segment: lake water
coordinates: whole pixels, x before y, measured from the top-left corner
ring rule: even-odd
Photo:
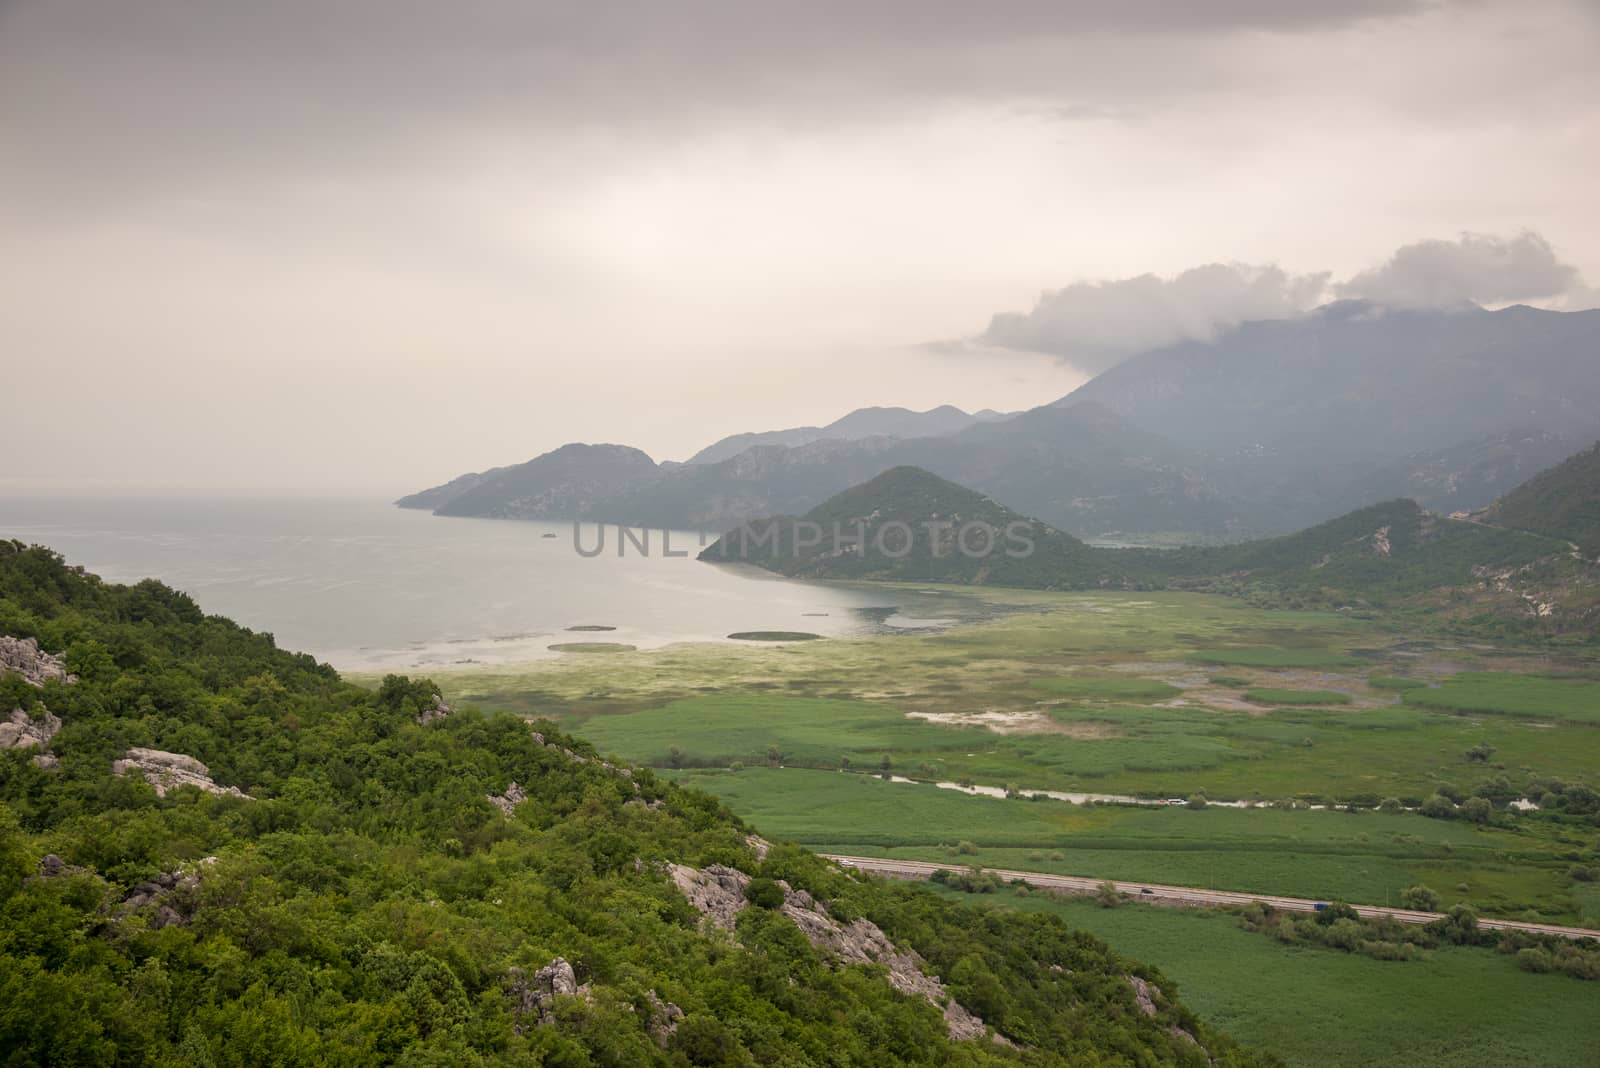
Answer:
[[[193,595],[205,610],[274,634],[282,647],[310,652],[348,670],[382,670],[468,663],[514,663],[550,656],[549,644],[606,640],[648,648],[681,641],[719,641],[739,631],[788,630],[839,636],[883,631],[902,605],[895,595],[856,588],[784,580],[750,567],[697,562],[697,535],[673,535],[673,550],[689,549],[687,558],[661,555],[660,532],[653,532],[648,558],[632,548],[618,558],[615,527],[608,528],[605,553],[586,559],[575,550],[573,524],[442,518],[376,501],[277,499],[18,498],[0,499],[0,537],[45,544],[108,580],[124,582],[152,576]],[[584,525],[581,544],[589,551],[596,545],[596,527]],[[568,632],[574,626],[615,627],[602,633]]]

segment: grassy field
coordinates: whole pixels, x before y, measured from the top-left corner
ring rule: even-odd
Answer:
[[[1062,802],[976,797],[924,784],[890,782],[868,774],[750,767],[740,770],[670,772],[678,781],[715,794],[770,839],[791,839],[821,851],[982,866],[1396,905],[1403,888],[1421,883],[1439,891],[1445,907],[1464,901],[1487,913],[1600,926],[1600,910],[1588,884],[1573,881],[1566,853],[1593,845],[1581,835],[1570,841],[1406,813],[1358,813],[1296,810],[1075,805]]]
[[[450,700],[552,718],[610,754],[668,770],[719,794],[766,833],[845,851],[885,850],[937,860],[961,840],[973,842],[981,862],[1027,869],[1061,851],[1060,872],[1384,902],[1415,881],[1497,913],[1600,922],[1594,896],[1566,876],[1573,863],[1593,863],[1596,832],[1559,831],[1530,818],[1523,835],[1407,816],[1288,811],[1087,809],[1046,802],[1008,802],[836,773],[842,768],[993,787],[1155,797],[1376,802],[1391,797],[1414,806],[1438,791],[1465,793],[1503,778],[1513,791],[1540,780],[1593,781],[1600,766],[1600,716],[1591,702],[1596,686],[1593,665],[1464,642],[1422,641],[1395,623],[1338,612],[1267,610],[1212,596],[875,587],[909,615],[958,621],[950,628],[855,639],[686,645],[599,656],[570,655],[516,668],[477,668],[434,675]]]
[[[1600,683],[1585,680],[1493,672],[1465,672],[1445,680],[1437,687],[1407,690],[1404,701],[1415,706],[1459,712],[1495,714],[1594,724],[1600,724]]]
[[[1027,591],[935,592],[939,604],[922,610],[967,620],[946,632],[777,645],[705,644],[590,658],[573,656],[513,669],[476,669],[435,675],[451,699],[551,717],[626,758],[667,765],[676,746],[682,762],[704,766],[761,760],[775,744],[787,763],[824,767],[880,763],[886,752],[904,774],[1039,789],[1248,798],[1424,798],[1443,785],[1468,790],[1500,774],[1516,784],[1536,778],[1584,779],[1600,764],[1600,731],[1564,718],[1552,728],[1513,715],[1450,715],[1421,703],[1423,696],[1451,692],[1450,685],[1400,692],[1368,679],[1445,679],[1458,670],[1518,666],[1519,660],[1469,646],[1418,648],[1379,622],[1332,613],[1264,611],[1215,597],[1177,594],[1053,594]],[[1495,761],[1468,764],[1462,753],[1482,742],[1494,747]],[[1303,695],[1326,692],[1345,696],[1347,705],[1312,707]],[[1201,663],[1233,664],[1215,678]]]
[[[1381,962],[1337,951],[1288,946],[1243,930],[1232,916],[1216,912],[1131,905],[1106,910],[1087,900],[1046,896],[970,895],[938,890],[979,906],[1047,911],[1106,940],[1120,952],[1154,965],[1177,984],[1184,1000],[1204,1018],[1247,1044],[1274,1051],[1298,1068],[1455,1068],[1472,1064],[1510,1068],[1591,1065],[1600,1060],[1600,992],[1595,985],[1558,975],[1525,973],[1510,958],[1486,949],[1445,948],[1413,963]]]

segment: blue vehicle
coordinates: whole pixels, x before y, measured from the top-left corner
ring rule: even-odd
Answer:
[[[1314,905],[1314,911],[1323,911],[1329,906],[1324,902],[1316,902]]]

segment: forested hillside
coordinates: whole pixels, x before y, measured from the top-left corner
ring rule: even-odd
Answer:
[[[427,681],[390,678],[374,693],[342,682],[332,670],[215,616],[155,581],[116,587],[67,566],[49,551],[0,542],[0,696],[14,708],[0,761],[0,1047],[8,1064],[261,1066],[317,1063],[432,1065],[1252,1065],[1272,1062],[1236,1047],[1181,1008],[1171,982],[1048,916],[974,911],[836,867],[794,847],[766,845],[707,796],[604,761],[586,745],[516,717],[447,707]]]
[[[1434,515],[1407,499],[1372,505],[1290,535],[1215,547],[1164,549],[1116,549],[1091,546],[916,467],[900,467],[835,496],[804,515],[751,523],[726,534],[700,555],[706,562],[743,561],[791,576],[815,578],[884,578],[1047,589],[1187,590],[1234,594],[1273,606],[1323,605],[1419,609],[1479,628],[1520,627],[1531,624],[1549,632],[1586,633],[1600,612],[1600,574],[1594,564],[1552,537]],[[962,552],[957,536],[965,524],[985,525],[995,532],[992,543],[973,533],[967,544],[987,552]],[[834,529],[865,533],[861,543],[835,547]],[[890,527],[915,533],[907,552],[898,536],[884,538]],[[1014,526],[1025,536],[1018,542],[1005,533]],[[928,523],[942,524],[934,541]],[[1578,516],[1576,507],[1559,514]]]
[[[1482,521],[1518,530],[1529,531],[1571,541],[1590,557],[1600,555],[1600,442],[1534,477],[1495,502],[1480,515]]]

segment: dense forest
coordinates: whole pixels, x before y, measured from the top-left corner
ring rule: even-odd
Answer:
[[[390,677],[375,692],[342,682],[332,669],[198,608],[191,599],[156,582],[109,585],[40,548],[0,541],[0,635],[7,635],[0,698],[12,712],[0,763],[0,1047],[6,1065],[910,1065],[1258,1065],[1276,1062],[1240,1048],[1184,1010],[1170,981],[1049,916],[976,911],[837,867],[790,845],[767,846],[708,796],[610,762],[547,724],[445,705],[429,681]]]

